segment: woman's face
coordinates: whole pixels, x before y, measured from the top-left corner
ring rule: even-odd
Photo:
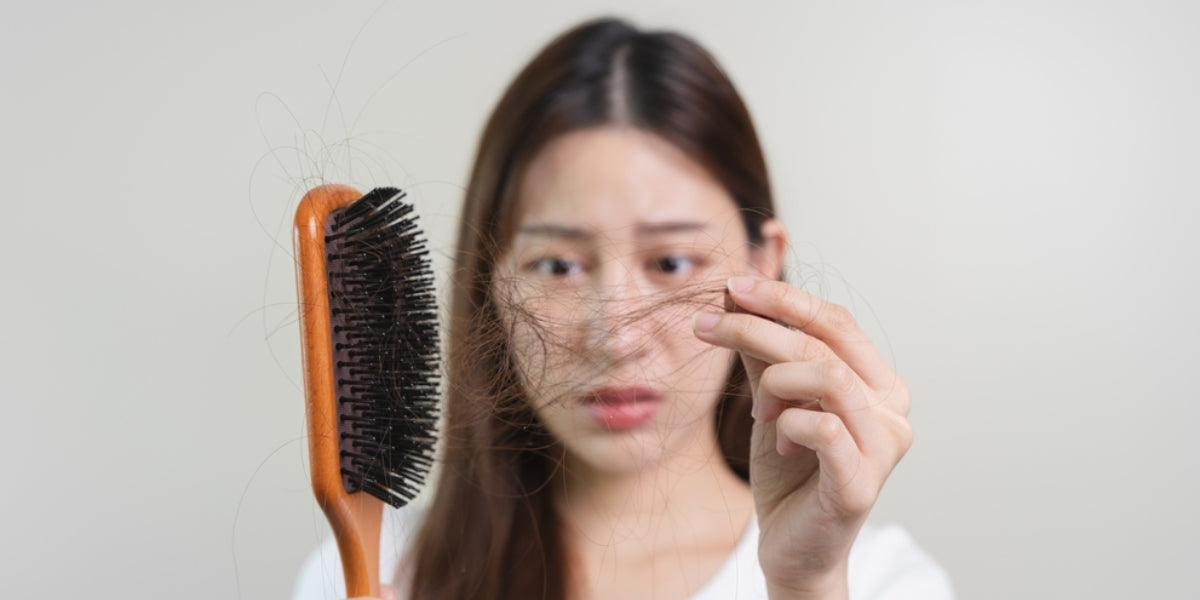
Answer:
[[[734,356],[698,340],[692,332],[691,316],[704,307],[722,306],[724,283],[732,275],[759,272],[758,251],[751,248],[735,203],[720,183],[675,147],[654,135],[631,128],[603,127],[570,133],[553,140],[530,163],[519,186],[514,231],[509,249],[498,259],[492,292],[509,335],[514,359],[533,410],[547,429],[568,449],[569,458],[606,471],[640,469],[668,454],[715,439],[713,414]]]

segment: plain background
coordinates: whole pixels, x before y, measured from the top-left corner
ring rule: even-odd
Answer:
[[[610,13],[691,33],[720,57],[752,108],[768,153],[778,198],[794,240],[791,279],[853,308],[914,389],[917,443],[887,487],[875,517],[902,523],[949,569],[962,598],[1196,598],[1200,548],[1197,373],[1200,162],[1200,10],[1195,2],[929,1],[907,2],[579,2],[207,2],[5,3],[0,10],[0,166],[4,173],[3,260],[2,461],[0,595],[6,597],[283,598],[304,555],[326,532],[307,488],[289,226],[302,189],[324,180],[410,188],[439,253],[448,250],[462,187],[481,124],[508,78],[550,36],[586,17]]]

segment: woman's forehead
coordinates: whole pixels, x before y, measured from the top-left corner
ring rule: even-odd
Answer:
[[[568,133],[552,141],[537,154],[524,173],[517,198],[517,229],[531,225],[554,225],[596,230],[633,227],[658,223],[723,222],[737,216],[736,205],[720,183],[709,172],[671,144],[652,134],[631,127],[600,127]]]

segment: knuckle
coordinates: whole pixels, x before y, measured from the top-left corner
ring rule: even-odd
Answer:
[[[742,314],[731,315],[732,322],[731,325],[731,334],[738,342],[745,342],[754,339],[755,321],[756,317]]]
[[[857,328],[857,323],[852,313],[847,309],[838,304],[828,303],[823,307],[823,320],[827,323],[829,328],[836,332],[845,333],[854,332]]]
[[[853,389],[857,382],[857,377],[853,370],[843,362],[835,360],[825,361],[822,365],[822,377],[831,390],[837,392],[847,392]]]
[[[765,390],[773,392],[777,389],[778,380],[782,375],[779,364],[773,364],[767,366],[760,374],[758,386],[759,390]]]
[[[883,392],[883,402],[891,406],[901,414],[906,416],[909,412],[911,408],[911,397],[910,390],[906,382],[898,376],[896,376],[890,388]]]
[[[824,343],[813,337],[807,337],[804,342],[801,348],[799,360],[806,361],[827,358],[833,354]]]
[[[893,372],[891,378],[891,380],[884,391],[888,398],[896,398],[907,397],[910,392],[908,384],[903,378]]]
[[[841,502],[843,509],[850,514],[859,515],[868,513],[874,505],[878,495],[875,486],[867,485],[867,481],[857,481],[842,490],[841,495]]]
[[[837,442],[843,430],[843,425],[841,419],[834,414],[830,413],[821,413],[814,426],[813,435],[815,443],[823,447],[828,447]]]
[[[878,417],[880,423],[888,433],[887,438],[894,453],[896,462],[911,449],[914,439],[914,431],[912,423],[903,415],[892,412],[885,412]]]
[[[767,295],[771,303],[777,306],[781,306],[790,302],[793,287],[783,282],[773,281],[763,283],[767,283]]]
[[[899,455],[902,456],[911,448],[914,440],[914,430],[912,424],[908,419],[902,417],[897,419],[896,432],[898,443]]]

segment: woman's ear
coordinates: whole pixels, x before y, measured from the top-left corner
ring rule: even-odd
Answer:
[[[771,279],[781,279],[784,259],[788,244],[788,239],[786,231],[777,219],[767,219],[761,226],[763,240],[761,244],[753,247],[751,253],[751,263],[761,277]]]

